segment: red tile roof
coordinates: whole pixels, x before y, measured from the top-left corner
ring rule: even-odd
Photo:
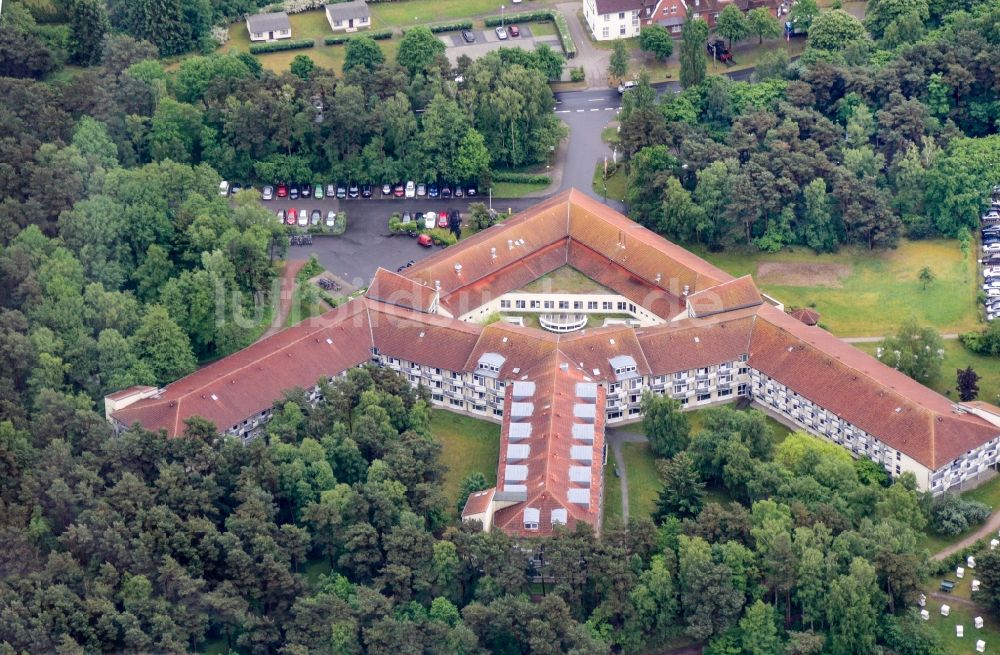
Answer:
[[[747,275],[738,279],[725,282],[692,294],[687,298],[687,305],[692,316],[702,318],[717,314],[759,305],[763,302],[762,298],[751,277]]]
[[[794,318],[807,325],[812,326],[818,323],[820,315],[817,311],[809,308],[802,308],[791,311],[790,315]]]
[[[662,326],[639,328],[636,332],[641,347],[646,356],[652,375],[664,375],[738,360],[740,355],[748,353],[754,320],[755,308],[718,317],[709,321],[697,319],[685,320]]]
[[[484,513],[488,510],[493,500],[496,490],[495,486],[488,489],[471,493],[468,497],[461,513],[463,518]]]
[[[433,286],[429,286],[379,267],[365,294],[368,298],[389,304],[426,313],[430,312],[436,298],[437,294]]]

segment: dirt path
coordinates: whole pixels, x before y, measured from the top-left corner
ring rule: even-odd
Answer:
[[[1000,528],[1000,511],[994,511],[982,526],[959,541],[934,554],[930,559],[939,561],[944,559],[950,555],[963,549],[973,544],[977,541],[997,532]]]
[[[935,592],[931,592],[928,597],[931,598],[943,601],[949,605],[961,605],[980,612],[982,608],[975,602],[964,598],[945,593]]]
[[[621,449],[621,443],[639,443],[648,441],[644,435],[631,432],[626,429],[608,429],[606,438],[614,456],[619,475],[619,481],[621,486],[622,508],[622,522],[627,523],[629,516],[629,492],[626,467]]]
[[[273,335],[283,328],[290,311],[296,284],[296,276],[300,269],[306,264],[306,260],[291,260],[286,262],[282,275],[277,311],[270,326],[260,338],[263,339]]]

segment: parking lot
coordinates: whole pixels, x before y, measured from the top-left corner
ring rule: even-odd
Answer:
[[[439,251],[439,247],[426,248],[417,244],[415,238],[404,236],[390,236],[388,232],[388,218],[394,212],[436,212],[459,209],[466,218],[471,202],[489,202],[487,197],[470,199],[354,199],[338,200],[334,198],[290,200],[286,198],[262,202],[263,206],[273,212],[291,207],[309,210],[320,209],[324,216],[328,210],[347,213],[347,231],[341,236],[315,236],[312,246],[289,246],[289,259],[305,259],[314,253],[321,263],[341,284],[345,291],[367,286],[379,267],[394,271],[411,260],[417,261]],[[536,198],[495,200],[492,205],[496,211],[505,213],[509,210],[515,213],[540,201]]]
[[[474,31],[475,37],[475,42],[470,44],[464,41],[461,32],[448,33],[440,36],[447,48],[446,54],[452,65],[456,65],[458,57],[465,55],[474,60],[491,51],[504,47],[518,47],[531,51],[535,49],[537,45],[543,43],[548,45],[558,52],[562,51],[558,36],[552,35],[537,37],[533,35],[529,25],[519,25],[520,37],[512,37],[501,41],[493,28]]]

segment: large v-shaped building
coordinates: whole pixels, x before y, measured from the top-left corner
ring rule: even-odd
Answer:
[[[515,535],[546,535],[556,526],[582,521],[601,527],[605,425],[640,419],[642,393],[667,394],[688,408],[743,398],[765,407],[789,423],[881,464],[892,477],[912,471],[920,488],[938,493],[975,478],[980,471],[996,464],[1000,430],[1000,409],[984,403],[955,403],[816,327],[789,316],[778,302],[760,293],[750,277],[735,278],[575,190],[556,196],[428,258],[399,274],[379,270],[364,296],[257,343],[162,388],[132,387],[105,398],[107,418],[121,429],[135,423],[178,437],[186,419],[198,415],[215,423],[221,432],[250,440],[263,429],[282,390],[300,386],[320,401],[318,383],[369,362],[390,369],[429,389],[434,404],[502,423],[496,487],[470,496],[462,516]]]

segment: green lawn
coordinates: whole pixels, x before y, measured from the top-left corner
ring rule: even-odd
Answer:
[[[620,201],[624,201],[626,192],[627,178],[624,167],[619,167],[607,178],[606,197]],[[596,163],[592,184],[593,191],[605,196],[605,189],[603,177],[604,169],[604,164],[603,160]],[[610,171],[612,164],[609,160],[608,165]]]
[[[1000,402],[1000,358],[982,356],[971,352],[964,348],[959,340],[945,340],[943,357],[940,375],[929,386],[940,393],[958,399],[956,384],[956,371],[971,366],[981,378],[978,384],[980,389],[978,399],[995,404]],[[879,343],[854,344],[858,348],[874,356]]]
[[[440,461],[447,467],[442,487],[446,497],[457,503],[460,482],[469,474],[476,471],[482,472],[490,486],[495,484],[499,452],[500,425],[443,410],[434,409],[431,416],[430,431],[434,438],[443,445]]]
[[[963,498],[984,503],[996,511],[1000,510],[1000,475],[974,489],[961,493]],[[971,533],[978,529],[981,525],[975,525],[968,530],[958,535],[952,536],[943,536],[933,533],[928,526],[923,533],[919,535],[919,546],[932,554],[937,552],[952,544],[961,540]]]
[[[373,29],[380,29],[427,23],[435,23],[487,14],[500,14],[500,3],[493,0],[407,0],[403,2],[387,2],[373,3],[369,5],[373,23]]]
[[[805,50],[806,39],[796,39],[788,42],[782,38],[766,41],[762,44],[757,43],[754,36],[745,43],[737,43],[734,50],[734,64],[729,66],[714,61],[706,51],[706,70],[709,75],[721,75],[756,66],[762,56],[779,49],[785,49],[791,57],[799,55]],[[636,76],[641,68],[649,73],[652,83],[679,79],[679,61],[675,44],[675,54],[664,62],[644,54],[631,62],[630,76]],[[614,44],[613,40],[602,43]]]
[[[521,198],[528,194],[545,190],[549,184],[510,183],[512,182],[494,182],[492,186],[492,191],[494,199],[513,198]]]
[[[620,479],[614,474],[615,466],[615,461],[613,453],[609,453],[608,460],[604,468],[604,519],[606,523],[611,518],[620,520],[622,516],[622,503]]]
[[[571,266],[565,265],[553,271],[522,287],[521,292],[532,293],[614,293],[591,279]]]
[[[548,36],[557,35],[557,31],[553,22],[551,21],[545,21],[543,22],[532,22],[528,27],[533,37]]]
[[[757,283],[763,290],[788,306],[814,306],[821,314],[820,324],[839,336],[880,336],[893,331],[906,319],[914,318],[918,323],[932,325],[944,332],[960,332],[979,327],[979,314],[976,302],[976,270],[972,255],[964,258],[956,240],[931,240],[927,241],[904,241],[894,250],[876,252],[858,248],[844,248],[839,253],[819,255],[806,248],[794,248],[774,254],[736,251],[712,253],[694,248],[697,253],[734,275],[753,274]],[[937,279],[924,290],[918,279],[918,271],[929,265]]]
[[[930,615],[928,623],[940,636],[945,655],[965,655],[975,653],[975,641],[982,638],[987,644],[987,651],[995,650],[1000,641],[1000,625],[987,610],[976,611],[959,603],[948,603],[950,607],[949,616],[945,617],[940,614],[941,605],[947,602],[928,596],[926,607]],[[975,616],[981,616],[984,621],[984,628],[976,630],[973,620]],[[955,625],[962,625],[964,629],[964,638],[956,638]],[[924,591],[936,591],[937,585],[927,587]]]

